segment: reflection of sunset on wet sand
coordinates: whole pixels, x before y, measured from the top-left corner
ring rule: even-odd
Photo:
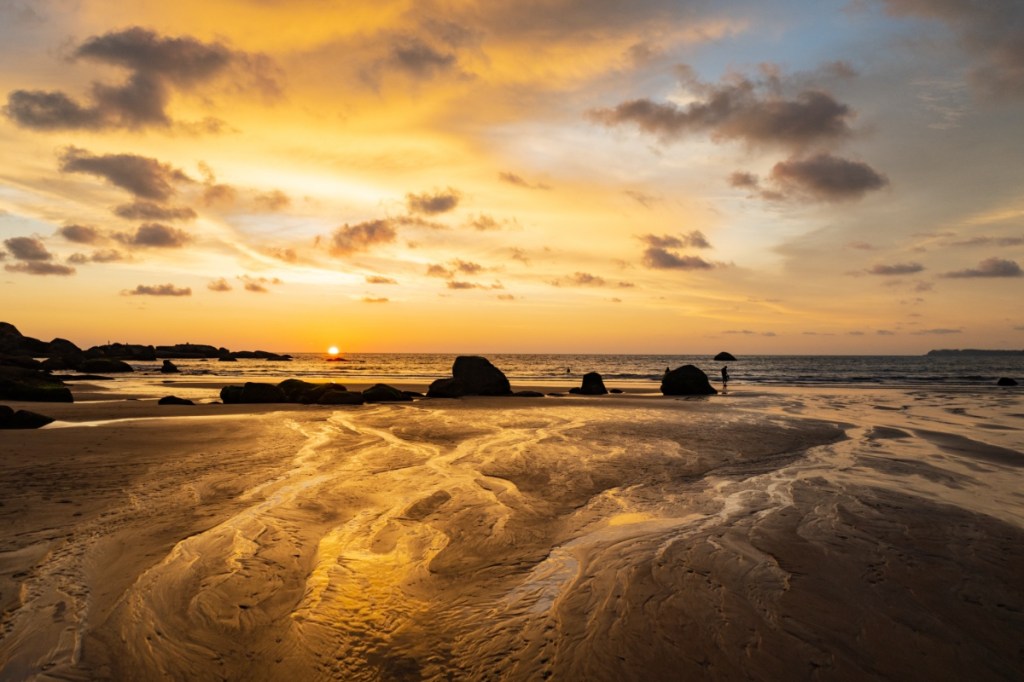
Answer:
[[[807,677],[1008,678],[1019,663],[1021,531],[1021,443],[1016,398],[956,392],[844,389],[734,391],[730,400],[671,399],[634,392],[604,398],[471,398],[349,408],[201,405],[194,408],[156,408],[151,401],[49,406],[66,427],[9,433],[24,462],[5,471],[1,512],[10,530],[3,551],[5,676],[15,679],[46,668],[48,676],[201,679],[664,679],[686,677],[777,679]],[[967,437],[979,411],[986,413],[984,441]]]

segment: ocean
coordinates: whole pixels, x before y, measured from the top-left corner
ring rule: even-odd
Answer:
[[[888,356],[769,355],[739,356],[736,361],[719,362],[706,355],[488,354],[488,359],[506,374],[512,383],[568,381],[577,384],[584,373],[598,371],[606,381],[644,384],[659,381],[665,369],[692,363],[706,372],[714,383],[719,382],[721,366],[728,365],[731,385],[831,385],[942,386],[980,387],[994,384],[1002,376],[1024,382],[1024,355]],[[351,354],[332,362],[325,354],[295,353],[289,362],[248,359],[229,363],[216,360],[172,360],[184,375],[220,377],[262,377],[269,381],[292,377],[358,381],[369,379],[428,382],[449,375],[456,354]],[[130,362],[140,374],[158,374],[162,362]]]

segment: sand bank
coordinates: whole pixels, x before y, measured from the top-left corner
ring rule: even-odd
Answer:
[[[723,397],[669,400],[642,390],[619,396],[528,399],[486,398],[338,408],[307,406],[233,406],[159,407],[149,399],[85,401],[47,410],[61,421],[43,430],[0,435],[0,603],[0,676],[4,679],[637,679],[1014,679],[1024,664],[1019,643],[1024,625],[1024,413],[1017,393],[841,389],[734,391]],[[201,400],[215,397],[217,382],[175,386]]]

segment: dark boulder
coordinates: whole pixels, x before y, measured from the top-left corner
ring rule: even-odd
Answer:
[[[436,398],[459,398],[466,394],[465,390],[462,384],[453,378],[442,378],[434,381],[428,388],[427,397]]]
[[[220,392],[221,399],[224,404],[237,404],[242,403],[242,396],[243,386],[233,385],[223,386]]]
[[[597,372],[589,372],[582,377],[582,384],[578,393],[585,395],[603,395],[609,393],[604,384],[602,376]]]
[[[388,402],[404,402],[411,401],[410,397],[405,395],[401,390],[385,384],[377,384],[364,390],[362,394],[366,403]]]
[[[281,403],[288,402],[285,395],[281,389],[274,385],[265,383],[255,382],[246,382],[243,386],[241,396],[241,402],[246,403]]]
[[[28,356],[18,355],[0,354],[0,366],[16,367],[33,370],[47,369],[42,362]]]
[[[86,358],[109,358],[125,360],[148,361],[156,361],[155,347],[146,345],[114,343],[100,346],[94,346],[83,352]]]
[[[79,372],[84,373],[126,373],[135,371],[132,367],[124,361],[111,358],[105,358],[97,357],[83,360],[75,369]]]
[[[357,392],[328,389],[320,394],[317,399],[316,404],[321,405],[360,405],[365,403],[365,399],[362,393]]]
[[[609,390],[610,393],[615,394],[622,394],[624,390],[616,388],[613,388]]]
[[[4,322],[0,322],[0,353],[33,357],[43,357],[48,355],[49,349],[49,344],[38,339],[24,336],[14,325]]]
[[[16,411],[7,406],[0,405],[0,429],[34,429],[39,428],[53,422],[53,418],[26,410],[20,410]]]
[[[0,366],[0,399],[20,401],[59,402],[73,402],[73,398],[69,389],[58,379],[45,372],[17,367]]]
[[[155,349],[156,356],[160,358],[185,359],[218,358],[222,354],[221,349],[208,345],[200,344],[184,343],[184,344],[156,346]]]
[[[292,356],[285,354],[277,354],[272,352],[260,350],[254,351],[235,351],[229,355],[237,359],[261,359],[271,361],[292,361]]]
[[[303,402],[303,397],[312,390],[316,389],[319,385],[298,379],[287,379],[277,384],[289,402]]]
[[[172,395],[163,397],[158,400],[158,405],[180,405],[191,406],[195,404],[192,400],[184,399]]]
[[[538,398],[545,397],[545,394],[541,392],[530,390],[522,390],[514,393],[513,394],[514,397],[528,398]]]
[[[1018,382],[1015,379],[1007,377],[1001,377],[997,382],[997,386],[1017,386]]]
[[[719,353],[714,357],[714,361],[736,361],[736,358],[732,354],[723,351]]]
[[[222,355],[217,359],[221,362],[237,362],[237,360],[234,356],[228,355]]]
[[[49,371],[56,370],[75,370],[81,365],[85,358],[82,353],[73,353],[69,354],[52,356],[42,363],[42,368]]]
[[[706,374],[698,368],[692,365],[685,365],[665,373],[661,383],[661,392],[665,395],[710,395],[719,393],[711,385]]]
[[[180,373],[180,369],[169,360],[164,360],[161,369],[160,367],[160,372],[165,374],[172,373]]]
[[[55,338],[49,342],[49,348],[48,357],[56,357],[72,355],[80,355],[83,351],[75,344],[68,340],[60,338]]]
[[[505,375],[488,360],[478,356],[459,356],[454,361],[452,373],[454,379],[462,384],[465,395],[491,395],[496,396],[512,394],[509,382]]]

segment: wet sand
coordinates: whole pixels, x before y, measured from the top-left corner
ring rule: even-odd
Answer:
[[[0,442],[0,679],[92,679],[299,680],[460,679],[557,680],[778,679],[1019,679],[1024,660],[1024,401],[1013,390],[743,389],[710,398],[672,399],[637,390],[616,397],[480,398],[338,408],[307,406],[156,406],[152,396],[170,392],[212,402],[218,384],[181,381],[119,392],[85,384],[73,387],[79,397],[105,399],[62,405],[21,404],[61,420],[40,431],[4,432]]]

